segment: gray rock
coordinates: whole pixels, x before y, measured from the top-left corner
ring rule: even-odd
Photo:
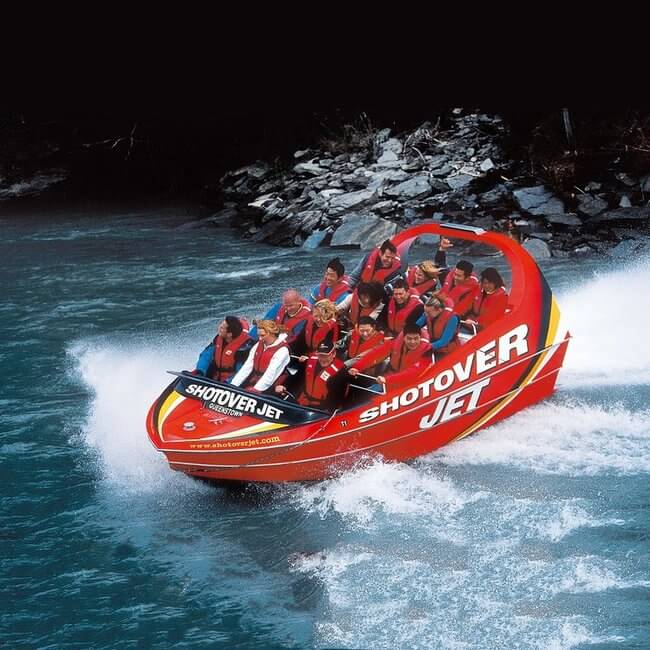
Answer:
[[[310,152],[309,148],[305,150],[298,150],[294,153],[294,157],[295,159],[299,159],[304,157],[310,153]]]
[[[588,225],[604,223],[612,223],[622,221],[640,221],[650,219],[650,205],[642,206],[627,208],[620,208],[604,212],[589,220]]]
[[[318,227],[323,217],[322,211],[318,210],[305,210],[307,211],[300,212],[295,215],[294,220],[299,224],[302,231],[306,233],[310,233]]]
[[[443,154],[437,154],[439,155],[429,156],[426,157],[427,161],[427,165],[430,170],[435,170],[440,168],[448,161],[448,157]]]
[[[320,191],[320,195],[327,199],[329,199],[334,196],[337,195],[344,194],[344,190],[336,188],[331,188],[330,186],[330,188]]]
[[[619,207],[623,208],[627,208],[632,207],[632,204],[629,197],[626,195],[622,195],[620,200],[619,203]]]
[[[635,185],[636,184],[636,180],[629,176],[628,174],[624,173],[618,173],[617,172],[616,177],[620,182],[629,187],[631,187]]]
[[[535,215],[552,214],[564,213],[564,205],[562,201],[554,195],[542,185],[531,187],[518,189],[513,192],[514,200],[521,209]]]
[[[218,212],[214,213],[210,218],[212,222],[216,225],[221,227],[230,225],[235,222],[238,216],[238,211],[233,207],[223,209]]]
[[[589,254],[593,252],[593,249],[588,245],[584,244],[573,249],[573,254],[579,256]]]
[[[491,207],[499,204],[505,202],[508,196],[508,191],[504,186],[500,185],[487,192],[486,192],[479,196],[479,200],[480,204],[489,207]]]
[[[383,185],[390,183],[395,183],[404,181],[412,177],[408,173],[400,169],[391,169],[373,173],[369,177],[369,181],[367,185],[368,189],[376,189]]]
[[[327,173],[326,169],[321,167],[317,164],[310,162],[300,163],[294,166],[294,171],[298,174],[305,175],[318,176],[322,174]]]
[[[547,243],[539,239],[529,238],[523,244],[523,248],[527,250],[534,258],[538,260],[547,259],[551,257],[551,251]]]
[[[403,150],[403,144],[396,138],[390,138],[381,144],[382,155],[389,151],[394,153],[399,156]]]
[[[445,164],[438,168],[431,171],[431,175],[438,178],[442,178],[447,176],[453,171],[452,167],[447,164]]]
[[[377,159],[377,163],[381,165],[388,163],[399,162],[399,156],[394,152],[389,150],[385,152]]]
[[[344,216],[341,224],[334,234],[330,243],[330,247],[358,247],[364,249],[370,249],[382,241],[395,235],[398,229],[396,224],[371,214],[357,213],[351,213]]]
[[[432,188],[425,174],[414,176],[410,179],[393,186],[384,189],[384,194],[388,196],[394,197],[400,200],[405,200],[419,198],[427,196],[432,193]]]
[[[259,161],[247,167],[247,175],[255,179],[261,180],[270,174],[271,170],[270,166],[267,163]]]
[[[602,187],[602,183],[593,181],[587,184],[585,188],[587,192],[599,191]]]
[[[486,158],[479,166],[479,168],[482,172],[486,172],[491,170],[495,168],[494,164],[490,158]]]
[[[475,179],[474,177],[467,174],[461,174],[463,173],[452,176],[447,176],[446,181],[450,188],[454,190],[462,189],[469,186]]]
[[[596,196],[592,196],[588,194],[582,194],[578,196],[578,212],[588,217],[593,217],[600,213],[608,207],[607,202]]]
[[[394,211],[399,204],[396,201],[386,200],[385,201],[381,201],[371,206],[371,210],[380,214],[388,214]]]
[[[642,192],[646,193],[650,193],[650,174],[645,176],[640,179],[640,188]]]
[[[308,236],[302,245],[302,248],[310,250],[316,249],[320,246],[325,245],[325,241],[330,233],[329,229],[314,231],[309,237]]]
[[[375,196],[375,190],[364,189],[358,191],[341,194],[332,197],[329,202],[329,208],[330,212],[334,213],[346,211],[372,200]]]
[[[550,214],[544,215],[545,220],[549,223],[555,225],[576,226],[578,227],[583,225],[581,219],[574,214],[568,213],[561,213],[559,214]]]

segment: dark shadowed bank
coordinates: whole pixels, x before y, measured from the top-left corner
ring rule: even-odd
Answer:
[[[593,111],[557,108],[529,112],[497,109],[449,109],[424,107],[372,110],[359,106],[314,111],[287,107],[260,109],[254,106],[229,110],[148,114],[118,113],[87,115],[10,114],[0,119],[0,212],[17,206],[68,204],[83,201],[162,202],[187,203],[194,218],[187,226],[233,226],[250,239],[286,246],[368,246],[406,226],[431,218],[509,231],[539,257],[608,253],[629,257],[646,247],[650,210],[650,112],[641,110]]]

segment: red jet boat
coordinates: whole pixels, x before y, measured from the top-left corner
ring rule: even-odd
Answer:
[[[405,268],[410,246],[419,236],[432,234],[486,244],[501,251],[511,266],[511,286],[508,310],[504,316],[462,344],[455,351],[423,370],[414,382],[379,395],[353,389],[351,401],[332,413],[297,405],[272,396],[254,393],[187,372],[179,373],[152,406],[147,417],[147,430],[154,447],[166,455],[171,468],[204,479],[271,482],[317,480],[334,476],[368,459],[379,457],[386,461],[405,461],[433,451],[453,441],[463,438],[551,395],[567,349],[569,334],[560,327],[560,312],[551,291],[534,259],[516,241],[501,234],[467,226],[431,223],[404,230],[393,238]]]

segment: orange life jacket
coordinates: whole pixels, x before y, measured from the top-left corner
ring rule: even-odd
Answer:
[[[307,320],[312,312],[309,304],[306,300],[301,300],[302,306],[294,316],[288,316],[285,306],[281,306],[276,315],[275,320],[278,323],[283,325],[287,331],[290,338],[293,338],[292,332],[294,327],[296,327],[299,323]]]
[[[422,303],[415,295],[409,295],[407,303],[398,310],[397,305],[394,298],[391,298],[388,304],[388,312],[387,321],[388,329],[396,335],[402,331],[409,315],[417,306],[422,305]]]
[[[362,353],[374,348],[384,343],[384,334],[381,330],[376,332],[367,340],[362,339],[357,328],[355,328],[351,335],[349,344],[348,345],[348,357],[351,358],[355,357]]]
[[[318,356],[311,356],[307,363],[305,371],[305,385],[303,391],[298,399],[299,403],[307,406],[322,407],[328,396],[327,381],[333,376],[343,369],[344,363],[335,357],[330,365],[324,368],[318,364]]]
[[[426,318],[426,329],[431,342],[434,342],[440,339],[448,322],[455,315],[451,308],[446,307],[434,321],[427,313]],[[459,345],[457,331],[449,344],[441,348],[436,348],[435,353],[443,355],[448,354],[456,349]]]
[[[243,328],[242,332],[229,343],[228,343],[218,334],[213,341],[214,345],[213,361],[215,368],[211,377],[219,381],[224,381],[234,374],[234,370],[236,363],[236,353],[250,338],[248,334],[249,330],[249,325],[246,319],[239,318]]]
[[[508,303],[508,294],[503,287],[500,287],[490,294],[482,291],[475,296],[473,301],[471,314],[476,320],[480,328],[484,328],[496,321],[504,314]]]
[[[464,316],[470,309],[476,293],[480,290],[480,286],[477,277],[473,274],[461,284],[453,286],[454,275],[453,270],[450,270],[445,280],[442,291],[447,296],[453,301],[453,312],[460,316]]]
[[[376,308],[377,305],[367,307],[363,307],[359,301],[357,289],[355,289],[352,296],[349,313],[348,315],[351,322],[355,325],[357,325],[359,320],[362,316],[370,316]]]
[[[400,334],[396,339],[392,346],[390,358],[390,371],[395,372],[399,372],[413,366],[421,360],[425,354],[430,348],[429,342],[423,340],[415,351],[407,350],[404,341],[404,335]]]
[[[333,319],[326,321],[321,325],[317,326],[312,315],[310,316],[305,326],[305,340],[308,350],[315,351],[317,347],[325,338],[330,331],[333,332],[332,342],[335,343],[338,339],[339,330],[337,321]]]
[[[387,278],[401,267],[401,261],[399,256],[395,257],[391,267],[387,268],[380,267],[375,269],[375,265],[380,255],[380,248],[376,247],[369,255],[360,277],[360,281],[366,282],[377,281],[384,285]]]
[[[273,345],[265,348],[263,343],[259,341],[256,348],[253,363],[253,370],[247,379],[246,384],[249,386],[254,386],[264,374],[270,363],[275,353],[283,347],[288,348],[286,341],[281,342],[279,345]],[[274,384],[278,382],[280,378],[278,378]]]
[[[423,282],[419,284],[415,284],[415,271],[416,267],[410,267],[407,275],[407,279],[409,286],[411,290],[416,292],[418,296],[420,296],[435,288],[437,283],[437,278],[428,279]]]

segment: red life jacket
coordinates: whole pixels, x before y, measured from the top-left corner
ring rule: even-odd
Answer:
[[[384,334],[381,330],[374,333],[369,339],[364,341],[361,337],[357,328],[355,328],[351,335],[349,344],[348,345],[348,358],[352,358],[357,356],[362,353],[374,348],[384,343]]]
[[[435,288],[437,283],[437,278],[428,279],[423,282],[419,284],[415,284],[415,271],[416,267],[410,267],[407,275],[407,279],[409,286],[411,290],[416,292],[418,296],[420,296]]]
[[[302,306],[294,316],[288,316],[285,306],[281,306],[275,318],[275,322],[284,325],[289,337],[292,338],[293,328],[297,326],[300,323],[307,320],[311,313],[311,309],[309,304],[305,299],[301,300]]]
[[[254,386],[263,375],[268,367],[275,353],[283,347],[288,348],[286,341],[281,342],[279,345],[274,345],[264,348],[264,344],[260,341],[259,341],[256,348],[253,363],[253,370],[247,379],[246,384],[249,386]],[[277,379],[274,384],[278,382]]]
[[[321,407],[327,399],[328,395],[327,383],[328,379],[338,373],[344,366],[343,362],[335,357],[330,365],[325,368],[321,367],[316,356],[311,356],[307,363],[305,371],[305,385],[303,391],[298,399],[299,403],[308,406]]]
[[[350,292],[348,277],[344,275],[331,289],[329,295],[324,294],[328,288],[324,280],[319,286],[318,294],[316,298],[316,302],[326,298],[335,303],[338,298],[342,295]]]
[[[483,329],[497,320],[504,314],[508,303],[508,294],[503,287],[500,287],[490,294],[482,291],[475,296],[473,301],[471,314],[476,320],[480,328]]]
[[[407,350],[404,343],[404,337],[401,333],[395,340],[391,349],[390,362],[390,372],[399,372],[413,366],[420,361],[428,350],[430,350],[430,344],[426,341],[422,341],[416,350],[412,351]]]
[[[476,293],[480,290],[480,286],[477,277],[473,274],[460,285],[453,285],[454,275],[452,269],[447,275],[442,290],[454,303],[453,308],[454,313],[460,316],[464,316],[470,309]]]
[[[215,336],[213,359],[215,368],[211,378],[221,381],[224,381],[234,374],[234,370],[236,363],[236,353],[250,338],[248,334],[249,330],[249,325],[246,319],[239,318],[243,328],[242,332],[229,343],[226,343],[224,339],[219,335]]]
[[[434,342],[440,339],[448,322],[455,315],[451,308],[446,307],[434,321],[427,313],[426,318],[426,327],[430,341]],[[455,350],[459,345],[457,331],[448,345],[436,349],[434,353],[442,355],[448,354]]]
[[[310,316],[305,326],[305,340],[308,350],[315,351],[317,347],[325,338],[331,330],[333,334],[332,342],[335,343],[338,339],[339,330],[337,321],[334,318],[324,322],[321,326],[317,326],[312,315]]]
[[[377,307],[377,305],[372,305],[368,307],[363,307],[359,301],[357,290],[355,290],[352,295],[348,317],[353,324],[357,326],[359,319],[363,316],[371,316]]]
[[[376,247],[369,255],[360,277],[360,281],[366,282],[377,281],[384,285],[387,278],[401,267],[401,261],[399,256],[396,256],[391,266],[386,269],[381,266],[376,269],[375,266],[380,255],[380,248]]]
[[[417,306],[422,305],[422,302],[415,296],[410,294],[407,303],[398,310],[396,303],[394,298],[391,298],[388,304],[388,314],[387,318],[388,330],[396,334],[400,333],[402,331],[408,316]]]

